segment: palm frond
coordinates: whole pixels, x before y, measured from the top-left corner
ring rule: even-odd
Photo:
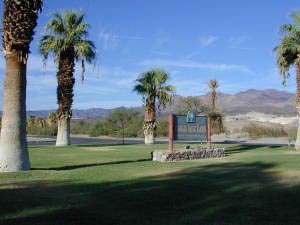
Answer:
[[[63,24],[63,19],[59,13],[54,13],[53,16],[54,18],[51,20],[44,26],[45,30],[50,32],[51,33],[56,35],[60,35],[64,33],[65,31],[64,22]]]
[[[208,85],[210,89],[214,90],[218,88],[219,86],[219,84],[217,80],[215,79],[213,79],[209,81]]]
[[[85,67],[85,63],[93,63],[96,59],[96,48],[93,42],[86,39],[88,34],[89,24],[84,21],[84,13],[77,13],[71,10],[61,13],[53,13],[53,19],[44,26],[48,34],[42,36],[40,40],[39,47],[41,53],[46,60],[49,54],[53,54],[55,62],[58,63],[58,59],[62,52],[64,52],[71,48],[75,53],[75,57],[76,61],[81,61],[82,69],[82,79],[84,79]]]
[[[277,66],[282,76],[282,82],[284,86],[286,83],[286,79],[290,76],[289,71],[291,66],[295,65],[295,64],[300,58],[300,16],[299,12],[294,12],[291,16],[293,20],[294,24],[285,24],[281,26],[281,31],[282,35],[281,39],[280,44],[276,46],[273,50],[277,58]]]
[[[134,86],[133,91],[143,96],[143,102],[147,105],[153,104],[157,101],[159,107],[163,106],[165,108],[166,104],[171,102],[171,99],[174,93],[175,89],[172,85],[164,85],[167,81],[169,76],[167,72],[161,69],[152,69],[148,71],[140,74],[137,80],[136,79],[137,84]]]

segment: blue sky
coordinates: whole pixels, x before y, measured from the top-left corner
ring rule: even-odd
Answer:
[[[170,83],[175,86],[177,94],[186,96],[204,94],[208,92],[207,83],[210,79],[217,78],[220,83],[219,91],[232,94],[252,88],[259,89],[274,88],[295,93],[295,85],[294,76],[288,81],[286,87],[281,86],[281,80],[275,64],[275,58],[272,52],[273,47],[279,43],[279,28],[281,24],[291,22],[288,14],[300,8],[299,0],[254,0],[250,1],[232,0],[129,0],[44,0],[44,9],[39,18],[36,34],[32,43],[28,69],[27,109],[31,110],[40,109],[56,109],[56,68],[51,59],[48,62],[47,67],[43,69],[42,59],[37,49],[38,38],[43,34],[43,26],[50,18],[52,12],[73,9],[85,12],[87,21],[91,26],[89,38],[95,42],[98,50],[98,65],[95,69],[91,66],[87,69],[86,80],[82,84],[80,80],[80,67],[76,68],[76,76],[74,108],[81,109],[98,107],[107,108],[112,108],[120,106],[141,106],[141,97],[132,92],[134,81],[141,72],[154,67],[162,67],[170,73]],[[0,81],[2,84],[5,68],[3,56],[0,58]],[[3,7],[1,0],[0,4],[1,12]],[[1,101],[2,106],[2,90]]]

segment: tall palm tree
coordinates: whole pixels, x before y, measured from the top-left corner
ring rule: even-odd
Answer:
[[[174,92],[174,87],[170,85],[166,85],[167,79],[168,81],[169,76],[167,72],[161,69],[153,69],[146,72],[142,73],[136,81],[137,83],[132,90],[143,96],[143,103],[145,106],[145,112],[144,123],[143,127],[145,138],[145,144],[154,144],[154,133],[156,126],[156,103],[158,103],[158,108],[165,107],[167,103],[170,103],[172,96]]]
[[[213,79],[209,81],[208,85],[211,90],[211,111],[214,112],[216,111],[216,100],[217,94],[216,90],[219,86],[218,81],[215,79]]]
[[[2,43],[6,66],[3,94],[3,110],[1,136],[0,151],[0,172],[26,170],[30,169],[30,165],[27,147],[26,136],[26,69],[30,46],[34,33],[34,29],[37,23],[38,15],[42,8],[42,0],[4,0],[3,26],[2,33]]]
[[[295,147],[298,151],[300,148],[300,16],[299,12],[294,12],[291,16],[293,20],[293,24],[285,24],[281,26],[282,37],[279,45],[275,47],[273,51],[275,52],[277,59],[277,65],[279,69],[283,79],[283,83],[285,86],[286,80],[290,75],[289,72],[291,67],[295,65],[296,71],[296,108],[298,116],[298,124],[297,137]]]
[[[57,146],[70,145],[70,121],[72,114],[73,92],[73,88],[75,81],[74,74],[75,62],[81,61],[82,69],[82,81],[84,78],[85,66],[85,62],[89,63],[93,63],[96,57],[96,49],[94,43],[87,39],[89,24],[84,21],[84,14],[73,11],[66,11],[61,14],[57,13],[53,14],[53,18],[45,27],[48,34],[42,36],[39,45],[40,50],[46,60],[49,54],[53,54],[54,60],[58,67],[57,76],[58,87],[57,88],[57,98],[58,108],[57,112],[58,124],[58,130],[56,144]]]

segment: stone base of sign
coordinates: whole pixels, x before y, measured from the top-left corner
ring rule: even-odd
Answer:
[[[199,159],[216,158],[220,158],[225,157],[225,148],[218,148],[214,149],[198,149],[194,150],[176,151],[172,152],[160,151],[156,151],[152,152],[152,160],[155,161],[163,162],[170,161],[191,160]]]

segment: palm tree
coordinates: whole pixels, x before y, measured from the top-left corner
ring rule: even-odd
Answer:
[[[38,117],[38,119],[37,117],[35,121],[36,127],[40,128],[44,128],[45,126],[46,121],[45,120],[44,118]]]
[[[57,121],[57,117],[55,112],[49,112],[47,120],[47,124],[51,127],[55,125],[56,125]]]
[[[27,117],[27,126],[32,127],[34,127],[35,126],[36,118],[34,115],[31,115]]]
[[[37,23],[38,15],[42,8],[42,0],[4,0],[3,26],[2,31],[2,43],[6,66],[3,94],[3,110],[1,136],[0,151],[0,172],[6,172],[24,170],[30,169],[30,165],[27,147],[26,136],[26,69],[30,46],[34,33],[34,29]]]
[[[217,94],[216,90],[219,86],[218,81],[215,79],[213,79],[209,81],[208,85],[211,90],[211,112],[215,112],[216,110],[216,100]]]
[[[144,123],[143,127],[145,138],[145,144],[154,144],[154,133],[156,126],[156,103],[158,103],[158,108],[165,107],[167,103],[170,103],[172,96],[174,92],[174,87],[170,85],[166,85],[167,79],[168,81],[169,76],[167,72],[161,69],[153,69],[146,72],[142,73],[136,81],[138,83],[134,87],[133,91],[143,96],[143,103],[145,106],[145,112]]]
[[[49,54],[53,54],[54,60],[58,67],[57,76],[58,87],[57,88],[57,98],[58,108],[57,112],[58,126],[56,145],[61,146],[70,144],[70,121],[72,114],[73,92],[73,88],[75,81],[74,74],[75,62],[81,61],[82,69],[82,80],[84,79],[85,67],[85,62],[92,63],[96,57],[96,49],[94,43],[91,41],[86,39],[88,32],[89,24],[84,21],[84,14],[71,11],[66,11],[62,14],[57,13],[53,14],[53,18],[45,27],[48,34],[42,36],[39,46],[41,52],[45,59],[46,60]]]
[[[298,124],[297,137],[295,145],[295,149],[300,149],[300,16],[299,12],[292,13],[293,24],[285,24],[281,26],[282,37],[279,45],[275,47],[273,51],[275,52],[277,59],[277,65],[279,69],[283,79],[283,83],[285,86],[286,80],[290,75],[289,72],[291,67],[295,65],[296,71],[296,85],[297,83],[296,92],[296,108],[298,116]]]

